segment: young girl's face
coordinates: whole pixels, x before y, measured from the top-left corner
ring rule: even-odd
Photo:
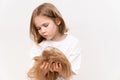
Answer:
[[[56,25],[58,24],[59,26],[59,21],[56,23],[51,19],[45,16],[37,16],[37,18],[36,16],[34,20],[35,24],[35,25],[40,35],[46,39],[47,40],[57,40],[55,39],[59,36],[57,35],[61,35],[60,34],[58,30],[58,27],[60,27]]]

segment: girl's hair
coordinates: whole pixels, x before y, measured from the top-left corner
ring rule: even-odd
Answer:
[[[67,29],[64,21],[61,14],[58,10],[53,4],[49,3],[44,3],[40,5],[33,11],[31,18],[30,27],[30,36],[32,40],[38,44],[45,39],[39,34],[37,29],[36,28],[34,21],[34,18],[40,15],[41,16],[45,16],[51,19],[55,22],[55,20],[56,18],[60,20],[61,23],[57,26],[60,26],[58,27],[58,31],[62,34],[63,34],[68,31],[67,30]]]

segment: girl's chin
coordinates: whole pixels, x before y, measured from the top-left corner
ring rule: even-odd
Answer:
[[[47,40],[53,40],[50,38],[44,38]]]
[[[48,36],[44,37],[46,40],[54,40],[54,38],[50,37],[46,37]]]

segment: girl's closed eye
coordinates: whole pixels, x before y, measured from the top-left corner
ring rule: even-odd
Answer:
[[[35,29],[40,30],[41,30],[41,27],[38,27]]]
[[[49,24],[47,23],[42,25],[45,27],[48,27]]]

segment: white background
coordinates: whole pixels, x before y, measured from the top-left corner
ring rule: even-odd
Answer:
[[[78,80],[120,80],[120,5],[120,1],[118,0],[65,0],[14,0],[0,0],[0,80],[27,80],[26,71],[27,73],[28,66],[30,63],[29,52],[32,45],[32,41],[30,40],[29,33],[29,27],[30,19],[33,9],[37,7],[40,4],[47,1],[53,3],[59,9],[62,14],[67,25],[68,27],[69,25],[70,32],[80,40],[81,47],[82,49],[81,54],[82,58],[81,67]]]

